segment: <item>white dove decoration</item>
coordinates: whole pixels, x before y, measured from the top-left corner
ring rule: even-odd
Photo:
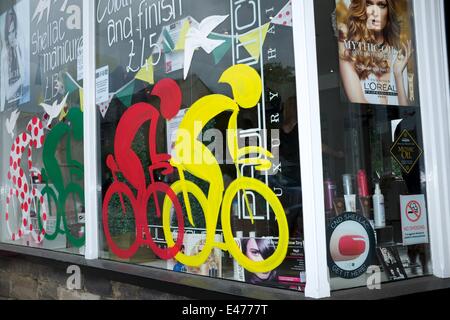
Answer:
[[[17,110],[16,110],[14,111],[13,111],[9,119],[6,119],[6,129],[8,133],[8,135],[9,133],[14,140],[14,130],[16,126],[18,118],[19,118],[20,114],[21,113]]]
[[[205,18],[198,26],[194,24],[191,27],[186,36],[185,48],[184,61],[184,79],[186,79],[189,72],[195,50],[202,48],[206,53],[211,54],[214,50],[225,42],[224,40],[213,40],[208,38],[209,34],[223,22],[227,19],[229,15],[221,16],[216,15]]]
[[[45,111],[48,114],[49,118],[46,125],[48,129],[54,119],[58,117],[61,112],[66,105],[67,99],[69,94],[68,92],[59,105],[56,99],[53,103],[53,105],[49,105],[44,103],[39,104]]]
[[[48,22],[51,5],[51,1],[53,0],[39,0],[39,2],[36,8],[32,18],[32,21],[38,18],[38,19],[37,23],[39,24],[42,19],[44,12],[47,11],[47,22]],[[56,0],[53,1],[56,2]],[[39,14],[39,18],[38,16]]]

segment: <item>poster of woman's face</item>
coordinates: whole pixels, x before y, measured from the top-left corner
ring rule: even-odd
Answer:
[[[243,252],[249,259],[255,262],[260,262],[265,260],[271,257],[275,251],[275,245],[271,238],[254,238],[253,237],[246,239],[242,239],[242,244],[241,242]],[[268,272],[262,273],[252,273],[246,270],[245,273],[245,281],[249,283],[256,284],[263,282],[276,282],[276,278],[277,274],[276,270]]]
[[[30,101],[30,1],[25,0],[21,0],[0,15],[0,26],[1,58],[2,62],[1,67],[1,105],[2,110],[18,106]]]
[[[412,0],[336,0],[336,18],[339,49],[340,73],[346,102],[365,104],[405,106],[418,105],[418,91],[415,55],[415,45],[412,21]]]

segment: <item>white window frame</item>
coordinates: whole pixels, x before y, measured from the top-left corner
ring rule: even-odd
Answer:
[[[295,67],[297,86],[297,103],[299,130],[299,144],[301,168],[302,200],[304,227],[306,275],[307,279],[305,291],[305,296],[311,298],[322,298],[330,296],[330,288],[327,261],[326,226],[324,202],[322,146],[322,137],[320,115],[319,82],[317,64],[316,38],[314,12],[314,0],[292,0],[293,12],[293,28]]]
[[[433,272],[434,276],[441,278],[450,278],[450,168],[449,164],[450,154],[450,99],[445,26],[444,5],[443,0],[414,0],[417,49],[422,121],[427,177],[427,197]],[[330,296],[331,292],[327,262],[327,253],[323,182],[322,135],[321,131],[316,39],[314,9],[314,0],[293,0],[293,19],[298,106],[299,137],[301,160],[306,270],[307,277],[306,298],[325,298]]]
[[[430,231],[430,240],[433,272],[434,276],[441,278],[450,278],[450,168],[449,164],[450,154],[450,100],[446,37],[444,4],[443,0],[414,0],[414,8],[416,23],[416,36],[421,107],[426,173],[428,214]]]
[[[416,23],[417,49],[422,111],[423,132],[427,173],[428,204],[433,270],[436,277],[445,278],[450,277],[450,213],[450,197],[442,194],[450,195],[450,174],[448,162],[450,158],[450,100],[446,42],[443,0],[414,0]],[[305,296],[311,298],[325,298],[331,295],[327,262],[327,254],[323,180],[323,169],[319,90],[314,12],[314,0],[293,0],[293,22],[298,104],[299,141],[300,145],[304,219],[305,251],[307,282]],[[101,186],[99,176],[98,114],[95,101],[95,23],[95,1],[83,0],[84,86],[84,133],[86,228],[86,245],[85,256],[86,260],[95,260],[99,258],[99,218],[101,207]],[[432,64],[432,60],[440,62]]]
[[[101,192],[101,186],[99,178],[100,171],[98,157],[99,153],[98,132],[98,114],[96,104],[95,90],[96,50],[96,37],[95,0],[83,0],[83,67],[84,79],[83,83],[84,91],[84,150],[85,190],[86,233],[85,252],[85,260],[94,260],[99,258],[99,225],[98,220],[99,216]]]

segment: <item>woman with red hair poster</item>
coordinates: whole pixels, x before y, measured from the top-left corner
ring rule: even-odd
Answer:
[[[340,72],[344,90],[348,100],[353,103],[387,105],[410,106],[415,104],[416,98],[415,68],[414,57],[414,43],[412,38],[410,13],[412,8],[409,0],[337,0],[337,32],[339,40],[339,50]]]

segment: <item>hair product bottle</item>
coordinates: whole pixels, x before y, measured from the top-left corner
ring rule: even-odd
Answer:
[[[375,193],[373,196],[374,217],[375,223],[375,228],[384,228],[386,225],[385,213],[384,198],[383,194],[381,192],[380,184],[376,183]]]
[[[356,194],[353,193],[352,176],[353,175],[348,174],[344,174],[343,177],[344,196],[345,206],[346,212],[356,212]]]
[[[337,188],[335,183],[331,179],[327,179],[324,183],[325,187],[325,208],[328,212],[333,210],[333,202],[337,194]]]
[[[358,186],[359,196],[362,197],[368,197],[369,195],[368,185],[367,180],[367,175],[365,170],[359,170],[357,178],[358,182]]]
[[[366,218],[370,220],[370,200],[371,200],[369,192],[367,179],[367,175],[365,170],[359,170],[357,177],[358,185],[359,198],[361,207],[362,215]]]

